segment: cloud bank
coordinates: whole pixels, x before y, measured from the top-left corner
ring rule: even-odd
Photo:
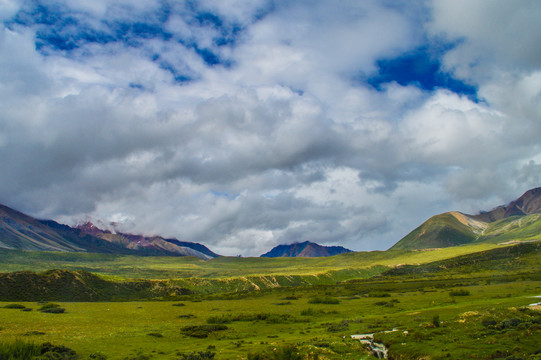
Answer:
[[[510,201],[532,187],[540,186],[541,154],[541,6],[537,1],[385,1],[202,1],[196,2],[138,1],[2,1],[0,13],[0,202],[33,215],[72,224],[89,217],[127,232],[163,235],[203,243],[220,254],[256,256],[281,243],[310,240],[329,245],[342,245],[355,250],[387,249],[432,214],[453,210],[474,212]]]

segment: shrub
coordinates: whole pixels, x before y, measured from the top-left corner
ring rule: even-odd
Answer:
[[[250,353],[246,356],[248,360],[301,360],[303,356],[299,353],[299,349],[295,346],[291,345],[286,345],[288,346],[281,347],[271,350],[269,350],[257,353]]]
[[[51,303],[47,303],[43,305],[37,310],[41,311],[46,309],[55,308],[59,308],[60,306],[59,304]]]
[[[452,296],[469,296],[470,294],[471,293],[467,290],[463,289],[457,289],[459,290],[454,290],[449,293],[451,297]]]
[[[3,307],[3,308],[8,309],[24,309],[27,307],[21,304],[8,304]]]
[[[285,346],[277,349],[273,354],[273,359],[276,360],[301,360],[302,358],[297,347],[290,345],[289,346]]]
[[[302,310],[300,314],[302,316],[312,316],[316,314],[316,311],[312,308],[309,308]]]
[[[481,323],[483,326],[488,328],[489,327],[494,326],[498,323],[497,322],[495,319],[491,318],[483,318],[481,322]]]
[[[92,360],[107,360],[107,356],[99,352],[97,352],[89,355],[89,359]]]
[[[185,304],[183,303],[175,303],[171,305],[173,306],[180,307],[181,306],[185,306]]]
[[[50,343],[43,343],[40,348],[41,356],[37,359],[42,360],[75,360],[79,359],[79,357],[74,350],[71,349],[62,345],[57,346]]]
[[[230,323],[232,320],[232,316],[230,315],[223,315],[219,316],[212,316],[206,319],[207,324],[223,324]]]
[[[19,340],[14,341],[16,342],[8,343],[0,343],[0,359],[5,360],[15,359],[26,360],[30,360],[36,356],[40,355],[40,347],[37,345]]]
[[[150,332],[152,333],[148,333],[147,336],[150,336],[158,338],[162,338],[164,336],[160,333],[154,332]]]
[[[367,295],[370,297],[391,297],[391,294],[387,292],[379,291],[372,291]]]
[[[53,303],[48,303],[46,304],[45,304],[38,309],[38,311],[46,313],[60,314],[65,312],[65,309],[60,307],[60,305]]]
[[[349,327],[349,322],[346,320],[342,320],[341,322],[335,323],[331,323],[327,324],[327,331],[330,332],[337,332],[346,331]]]
[[[46,333],[41,331],[37,331],[33,330],[35,331],[29,331],[23,334],[23,336],[30,336],[41,335],[45,335]]]
[[[45,313],[60,314],[65,312],[65,310],[66,309],[57,307],[58,308],[51,308],[40,310],[41,312]]]
[[[517,318],[509,318],[511,319],[506,319],[501,322],[498,327],[501,329],[504,329],[515,328],[522,323],[522,320]]]
[[[180,356],[180,360],[201,360],[214,359],[215,355],[216,354],[210,351],[206,351],[204,352],[195,352],[184,354],[179,354]]]
[[[440,327],[440,320],[439,315],[434,315],[432,319],[432,325],[435,327]]]
[[[308,302],[310,304],[339,304],[340,302],[340,300],[329,296],[324,296],[326,297],[315,297],[311,298]]]
[[[213,332],[226,330],[229,328],[225,325],[218,324],[214,325],[206,325],[188,326],[181,328],[181,333],[184,335],[197,338],[206,338]]]

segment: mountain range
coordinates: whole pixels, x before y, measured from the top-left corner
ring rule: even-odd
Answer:
[[[403,238],[392,247],[393,250],[401,249],[413,250],[417,249],[438,248],[485,242],[500,243],[516,240],[541,240],[541,188],[534,188],[526,192],[519,198],[506,205],[499,206],[490,211],[483,211],[476,215],[470,215],[455,211],[443,213],[432,217]]]
[[[220,256],[201,244],[182,241],[172,238],[138,235],[103,230],[88,222],[75,227],[60,224],[52,220],[39,220],[0,204],[0,248],[42,251],[85,252],[155,256],[194,256],[205,260]],[[541,188],[535,188],[524,193],[520,198],[505,205],[474,215],[453,211],[434,216],[415,229],[391,247],[391,250],[412,250],[448,247],[481,242],[502,243],[520,240],[524,241],[541,239]],[[260,257],[322,257],[336,255],[352,251],[340,246],[323,246],[306,241],[287,245],[279,245]]]
[[[278,245],[268,252],[260,256],[263,257],[323,257],[332,256],[344,253],[352,252],[353,251],[340,246],[322,246],[312,242],[306,241],[299,243],[295,243],[288,245]]]
[[[147,236],[116,233],[99,229],[90,223],[87,223],[75,228],[49,220],[39,220],[0,204],[0,248],[42,251],[88,252],[140,255],[169,256],[194,256],[204,259],[209,259],[219,256],[201,244],[181,241],[174,239],[167,239],[159,236],[145,237]]]

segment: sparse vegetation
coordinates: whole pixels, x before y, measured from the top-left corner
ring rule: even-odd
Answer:
[[[76,351],[81,360],[94,359],[196,359],[277,359],[286,358],[348,360],[363,358],[365,349],[360,342],[350,339],[348,335],[374,333],[376,340],[385,344],[394,358],[411,359],[425,358],[440,359],[451,358],[504,359],[509,357],[534,359],[539,348],[537,339],[541,336],[541,312],[526,305],[540,301],[527,296],[541,295],[541,273],[540,244],[531,243],[472,253],[464,255],[465,248],[444,250],[461,256],[441,260],[439,250],[428,252],[397,252],[393,261],[420,262],[420,265],[405,265],[391,269],[384,267],[373,273],[371,278],[358,277],[352,280],[294,287],[294,296],[291,287],[262,287],[259,291],[246,290],[244,280],[238,282],[236,277],[221,277],[220,283],[230,282],[230,287],[216,291],[215,279],[182,280],[144,280],[140,282],[113,277],[100,279],[115,284],[131,283],[129,292],[118,292],[115,297],[140,301],[65,302],[64,295],[70,293],[63,288],[56,289],[61,296],[45,298],[51,304],[30,302],[28,298],[21,297],[0,303],[0,319],[2,339],[6,344],[22,338],[31,343],[47,340],[57,344],[64,343]],[[28,309],[68,309],[62,316],[47,316],[40,311],[26,312],[2,309],[14,302]],[[230,268],[245,261],[255,268],[255,259],[222,259]],[[190,284],[192,293],[177,295],[167,293],[167,289],[184,288]],[[359,260],[359,254],[347,254],[342,261]],[[64,271],[49,272],[59,278],[70,275]],[[430,257],[438,260],[426,263],[417,259]],[[376,254],[383,261],[387,261],[390,254]],[[304,266],[302,261],[294,262],[300,269]],[[144,259],[151,265],[155,258]],[[228,291],[235,286],[239,286],[238,291]],[[276,284],[269,276],[265,281]],[[272,265],[275,259],[264,259]],[[288,306],[275,306],[286,301]],[[458,291],[469,295],[454,295]]]
[[[330,304],[335,305],[340,303],[340,300],[332,297],[331,296],[327,296],[321,297],[317,296],[312,298],[307,302],[310,304]]]

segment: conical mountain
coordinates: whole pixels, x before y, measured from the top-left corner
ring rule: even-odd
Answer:
[[[416,249],[438,248],[456,246],[470,243],[516,241],[533,240],[541,238],[541,188],[536,188],[528,191],[516,200],[487,212],[481,212],[477,215],[469,215],[454,211],[433,216],[390,248],[394,250],[403,249],[411,250]]]
[[[278,245],[268,252],[260,256],[262,257],[323,257],[332,256],[353,251],[340,246],[324,246],[308,241],[299,243],[295,243],[287,245]]]

